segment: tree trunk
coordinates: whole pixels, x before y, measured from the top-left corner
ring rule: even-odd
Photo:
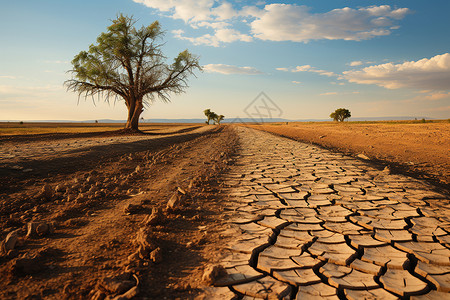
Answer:
[[[139,131],[138,127],[139,123],[139,119],[141,114],[143,111],[143,106],[142,101],[135,101],[137,102],[131,104],[128,108],[128,117],[125,129],[132,131]]]

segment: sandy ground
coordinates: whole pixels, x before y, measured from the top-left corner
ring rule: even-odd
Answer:
[[[229,200],[224,192],[222,176],[236,162],[235,155],[243,150],[236,131],[230,126],[203,126],[151,135],[119,136],[92,133],[0,138],[2,145],[0,155],[0,240],[9,242],[2,245],[0,259],[0,299],[102,299],[128,293],[127,297],[140,290],[137,299],[191,299],[198,295],[205,286],[201,280],[203,271],[210,261],[214,261],[227,243],[236,237],[225,234],[228,215],[224,210],[224,201]],[[356,154],[364,153],[369,157],[393,157],[383,153],[390,147],[382,140],[398,138],[401,132],[383,126],[359,128],[330,124],[329,128],[292,126],[267,126],[262,129],[299,138],[299,128],[314,142],[335,149]],[[427,129],[424,124],[412,130],[403,139],[413,146],[412,132],[422,132],[419,137],[438,136],[443,145],[448,145],[448,124],[433,124]],[[430,145],[430,156],[441,158],[441,173],[448,176],[448,147],[440,152]],[[418,156],[418,166],[422,165],[426,156]],[[396,146],[398,157],[408,157]],[[345,139],[349,140],[352,146],[345,146]],[[169,200],[173,200],[173,207],[167,207]],[[362,141],[366,133],[373,136]],[[420,147],[414,148],[414,153],[420,153]]]
[[[393,170],[424,179],[428,179],[442,185],[448,189],[450,185],[450,123],[418,123],[414,124],[384,123],[379,122],[374,124],[336,123],[294,123],[275,125],[251,125],[250,127],[274,133],[301,141],[318,145],[355,156],[362,154],[373,160],[390,167]]]
[[[233,132],[223,127],[204,126],[193,130],[169,135],[117,137],[78,138],[75,144],[71,136],[47,138],[43,146],[42,141],[8,140],[9,146],[4,148],[0,178],[3,183],[0,189],[0,237],[4,242],[11,234],[16,236],[13,247],[3,244],[0,259],[0,299],[102,299],[106,296],[118,296],[138,286],[140,299],[186,299],[197,293],[203,266],[218,250],[222,222],[217,177],[230,163],[235,141]],[[178,202],[172,209],[166,209],[167,203],[174,195]],[[27,226],[31,222],[42,227],[27,234]],[[16,146],[23,150],[11,156],[4,155]],[[148,221],[155,208],[154,220]],[[180,187],[184,193],[177,192]]]
[[[0,122],[0,137],[23,135],[25,136],[34,135],[41,137],[52,134],[85,133],[91,133],[95,132],[100,133],[105,133],[122,129],[124,128],[125,124],[121,123],[76,123],[64,122],[60,123],[54,122],[26,122],[22,124],[15,122]],[[180,130],[184,128],[203,126],[202,124],[182,123],[144,123],[140,122],[140,130],[146,133],[162,133]]]

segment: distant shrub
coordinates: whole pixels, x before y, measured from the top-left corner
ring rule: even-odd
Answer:
[[[330,114],[330,118],[331,118],[335,121],[342,122],[346,119],[350,118],[351,117],[351,113],[348,109],[342,108],[338,108],[340,109],[337,109],[333,112]]]
[[[425,118],[422,118],[421,121],[421,123],[426,123],[426,122]]]
[[[23,125],[25,123],[22,121],[20,121],[19,124]]]

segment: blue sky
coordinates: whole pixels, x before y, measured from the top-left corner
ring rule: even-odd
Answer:
[[[118,13],[132,15],[139,20],[137,25],[148,25],[158,19],[166,33],[164,51],[170,59],[185,49],[199,56],[205,71],[191,78],[188,93],[173,96],[169,104],[156,102],[146,109],[143,118],[201,118],[203,109],[209,108],[229,118],[246,117],[244,110],[260,92],[265,92],[282,111],[282,117],[289,119],[327,118],[336,108],[343,107],[350,109],[354,117],[403,116],[441,118],[450,118],[450,17],[450,0],[352,1],[342,0],[265,1],[163,0],[29,1],[0,1],[0,32],[2,39],[0,50],[0,120],[55,120],[126,119],[126,110],[123,102],[106,104],[102,101],[94,103],[91,99],[78,101],[77,95],[66,91],[62,83],[69,78],[70,62],[75,55],[89,46]]]

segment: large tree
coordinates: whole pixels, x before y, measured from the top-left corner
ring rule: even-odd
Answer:
[[[198,58],[186,50],[178,54],[172,64],[166,64],[166,58],[161,51],[163,31],[157,21],[146,27],[144,26],[138,29],[134,27],[136,21],[131,17],[119,15],[106,30],[97,37],[97,44],[91,44],[88,51],[82,51],[72,60],[72,79],[65,82],[67,88],[85,97],[102,96],[109,102],[110,98],[117,100],[124,100],[128,111],[127,123],[125,128],[130,131],[138,131],[139,118],[145,107],[157,99],[167,102],[171,101],[168,95],[172,93],[176,94],[184,92],[188,86],[187,81],[189,75],[195,75],[194,70],[201,70]]]

